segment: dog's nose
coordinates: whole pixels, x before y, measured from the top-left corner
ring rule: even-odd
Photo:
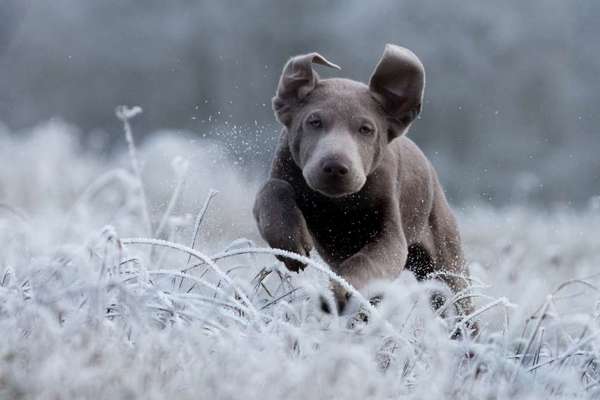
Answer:
[[[342,163],[338,161],[334,160],[328,160],[323,165],[323,172],[328,175],[333,176],[342,176],[346,175],[349,171],[348,167]]]

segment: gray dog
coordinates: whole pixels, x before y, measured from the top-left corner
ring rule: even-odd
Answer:
[[[295,56],[284,67],[273,103],[276,118],[284,125],[269,178],[257,195],[254,212],[260,233],[270,246],[307,256],[314,246],[332,269],[359,290],[371,281],[380,279],[393,280],[405,268],[413,272],[419,280],[434,276],[447,284],[454,293],[465,288],[468,271],[463,259],[460,237],[457,226],[433,167],[417,146],[404,135],[421,110],[425,79],[424,67],[416,55],[407,49],[393,45],[387,45],[368,85],[347,79],[320,79],[312,67],[313,63],[340,68],[317,53]],[[332,285],[339,310],[343,309],[349,296],[339,285]],[[290,270],[297,271],[305,267],[300,262],[281,257]],[[472,312],[470,301],[466,299],[459,304],[462,314]]]

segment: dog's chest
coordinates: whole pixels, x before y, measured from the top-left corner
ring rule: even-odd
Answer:
[[[311,193],[306,193],[300,197],[298,202],[320,254],[326,261],[339,263],[357,252],[365,245],[373,240],[380,231],[382,223],[382,217],[379,209],[372,207],[364,196],[357,194],[350,196],[346,199],[330,199]]]

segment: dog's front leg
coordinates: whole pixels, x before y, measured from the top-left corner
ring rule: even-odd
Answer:
[[[392,280],[400,274],[406,262],[408,252],[406,239],[402,229],[399,209],[392,202],[384,210],[382,227],[376,236],[358,252],[348,258],[338,266],[333,268],[335,272],[339,274],[355,288],[361,290],[370,282],[374,280]],[[333,291],[339,310],[342,311],[350,295],[338,284],[334,282]]]
[[[264,185],[257,195],[253,211],[261,235],[270,246],[274,248],[290,251],[307,257],[312,248],[312,238],[308,230],[304,216],[296,203],[294,191],[290,184],[283,180],[277,179],[270,179]],[[305,267],[303,263],[281,256],[276,257],[283,262],[289,270],[297,272]]]

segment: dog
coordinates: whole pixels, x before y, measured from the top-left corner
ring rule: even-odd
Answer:
[[[308,256],[314,247],[331,268],[359,291],[373,280],[393,280],[405,269],[411,270],[419,281],[431,277],[442,280],[455,294],[467,288],[468,269],[464,259],[457,224],[432,164],[406,133],[421,111],[425,84],[425,70],[419,58],[408,49],[388,43],[372,75],[368,84],[341,78],[321,79],[313,68],[313,63],[340,69],[317,52],[291,58],[284,67],[272,104],[276,118],[283,126],[269,178],[256,195],[253,213],[262,237],[272,247]],[[339,313],[343,310],[350,296],[339,284],[331,283]],[[302,271],[304,264],[285,257],[278,257],[292,271]],[[472,305],[467,297],[459,301],[461,315],[472,313]]]

